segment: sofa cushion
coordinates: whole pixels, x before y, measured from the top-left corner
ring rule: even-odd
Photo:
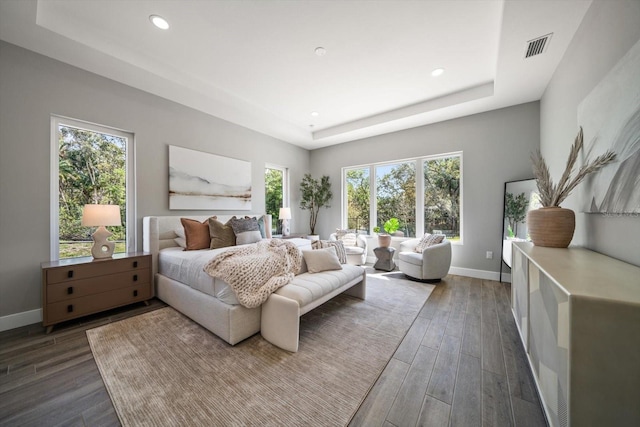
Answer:
[[[347,264],[342,266],[342,269],[338,270],[325,271],[321,273],[305,273],[295,276],[292,282],[277,290],[275,293],[280,295],[297,301],[300,307],[304,307],[308,304],[337,289],[349,282],[363,275],[363,268],[356,266]]]
[[[356,246],[345,246],[345,251],[347,255],[362,255],[364,252],[364,248]]]

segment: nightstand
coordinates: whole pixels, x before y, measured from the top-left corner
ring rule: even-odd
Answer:
[[[41,263],[42,276],[43,326],[47,327],[47,333],[51,332],[54,324],[141,301],[145,302],[154,296],[151,266],[151,254],[137,252],[115,254],[111,259],[94,260],[91,256]]]

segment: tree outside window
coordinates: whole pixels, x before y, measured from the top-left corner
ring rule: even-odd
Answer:
[[[403,233],[405,237],[415,237],[416,229],[416,216],[415,212],[416,200],[416,195],[415,162],[406,162],[389,165],[376,166],[377,225],[382,229],[385,222],[394,217],[398,219],[400,223],[399,231]]]
[[[127,139],[120,137],[59,124],[58,129],[58,194],[59,258],[66,258],[91,255],[91,233],[95,230],[81,226],[82,209],[85,204],[115,204],[121,207],[122,226],[108,228],[114,235],[109,239],[116,242],[115,252],[126,252],[126,149]]]
[[[267,167],[265,170],[265,212],[271,215],[272,221],[272,230],[274,230],[274,234],[282,234],[282,224],[279,220],[279,211],[281,207],[284,207],[284,170],[280,169]]]
[[[424,228],[425,232],[446,234],[449,239],[460,239],[460,155],[443,158],[424,160]]]
[[[347,228],[357,230],[363,234],[369,234],[370,218],[370,179],[369,168],[360,168],[347,170],[345,180],[346,184],[347,202]]]

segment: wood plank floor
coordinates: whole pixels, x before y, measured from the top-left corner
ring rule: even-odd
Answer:
[[[393,357],[352,420],[352,426],[546,426],[543,414],[509,306],[510,285],[456,276],[449,276],[438,284]],[[154,299],[149,307],[138,304],[73,321],[58,326],[47,336],[40,323],[0,333],[0,426],[120,426],[119,421],[94,361],[85,333],[88,329],[162,307],[164,303]]]

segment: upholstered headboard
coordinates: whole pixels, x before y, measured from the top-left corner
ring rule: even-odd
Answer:
[[[213,215],[191,216],[193,215],[183,215],[179,216],[148,216],[143,218],[143,250],[151,254],[153,262],[153,274],[157,273],[157,255],[160,250],[169,247],[177,247],[178,245],[174,239],[178,237],[174,230],[182,226],[180,218],[187,218],[202,221],[206,220]],[[259,218],[264,215],[265,233],[267,238],[271,238],[272,234],[271,223],[272,219],[271,215],[255,214],[246,214],[227,215],[216,215],[219,221],[225,223],[234,216],[242,218],[246,216]]]

